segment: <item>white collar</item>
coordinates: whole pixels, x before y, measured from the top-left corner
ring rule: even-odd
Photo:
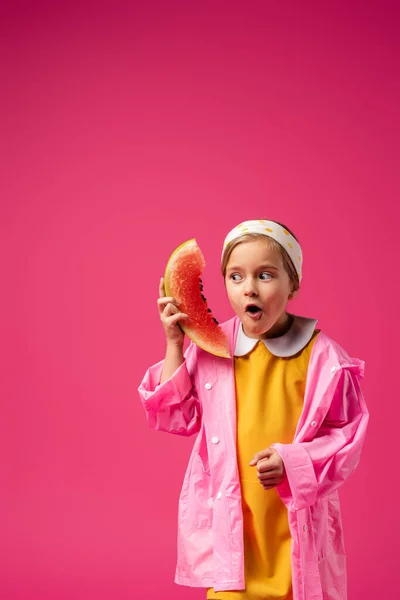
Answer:
[[[317,322],[317,320],[295,315],[291,315],[293,318],[293,322],[289,330],[283,335],[277,338],[263,339],[264,344],[273,355],[280,357],[289,357],[294,355],[301,351],[308,343],[311,339],[314,333]],[[252,350],[259,340],[257,339],[248,337],[243,330],[242,325],[239,326],[234,356],[242,356],[248,353]]]

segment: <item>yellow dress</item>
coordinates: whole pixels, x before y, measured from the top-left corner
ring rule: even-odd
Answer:
[[[257,477],[257,467],[250,467],[249,463],[255,454],[276,442],[292,443],[303,405],[307,369],[312,348],[317,332],[316,330],[311,340],[297,355],[286,358],[274,356],[261,340],[246,356],[235,357],[235,375],[237,406],[237,456],[241,485],[244,528],[245,591],[233,591],[215,592],[211,587],[207,592],[207,599],[236,600],[292,600],[291,562],[290,555],[291,539],[286,508],[282,502],[276,489],[264,490]]]

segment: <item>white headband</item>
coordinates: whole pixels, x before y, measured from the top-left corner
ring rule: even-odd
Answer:
[[[288,230],[273,221],[265,220],[250,220],[242,223],[230,231],[226,237],[224,243],[224,251],[230,242],[246,234],[253,233],[265,235],[277,241],[287,252],[294,266],[299,278],[299,282],[301,282],[302,276],[302,272],[303,256],[301,248],[297,241]]]

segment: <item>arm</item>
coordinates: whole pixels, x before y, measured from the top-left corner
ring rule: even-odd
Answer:
[[[149,425],[153,429],[186,436],[199,432],[201,421],[201,408],[194,385],[194,374],[196,358],[196,347],[192,342],[186,352],[183,361],[168,379],[162,380],[163,375],[169,374],[167,369],[172,366],[167,364],[167,358],[149,369],[146,374],[138,389],[141,400],[144,407]]]
[[[163,383],[173,376],[173,375],[184,362],[184,357],[183,348],[180,346],[168,344],[167,347],[165,359],[163,365],[163,369],[160,380],[160,383]]]
[[[360,386],[359,377],[350,369],[342,368],[328,413],[316,436],[312,441],[288,444],[276,444],[272,446],[278,453],[283,461],[287,477],[277,488],[283,500],[288,507],[296,510],[312,506],[318,498],[328,495],[335,491],[357,467],[364,441],[369,416]]]
[[[194,386],[194,375],[196,363],[196,347],[191,343],[185,354],[183,353],[184,333],[179,326],[179,322],[186,319],[187,315],[180,312],[178,303],[174,298],[165,296],[164,281],[161,277],[159,287],[158,310],[165,334],[167,347],[165,359],[148,370],[138,389],[141,400],[146,412],[148,422],[150,427],[157,430],[188,436],[197,432],[200,427],[201,415],[200,406]]]

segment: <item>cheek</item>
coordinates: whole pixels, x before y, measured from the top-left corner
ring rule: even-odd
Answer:
[[[232,306],[233,305],[237,305],[238,303],[238,301],[237,294],[233,293],[229,293],[231,294],[228,294],[228,298]]]
[[[236,310],[236,309],[240,304],[240,297],[239,299],[240,294],[237,288],[231,287],[227,289],[228,299],[232,307]]]
[[[269,302],[275,306],[279,307],[284,306],[287,304],[289,295],[291,290],[287,290],[287,292],[281,288],[278,289],[272,290],[271,290],[269,295],[268,293],[268,302]]]
[[[234,301],[235,296],[234,291],[229,283],[230,282],[226,283],[226,292],[230,303],[233,304],[235,300]]]

